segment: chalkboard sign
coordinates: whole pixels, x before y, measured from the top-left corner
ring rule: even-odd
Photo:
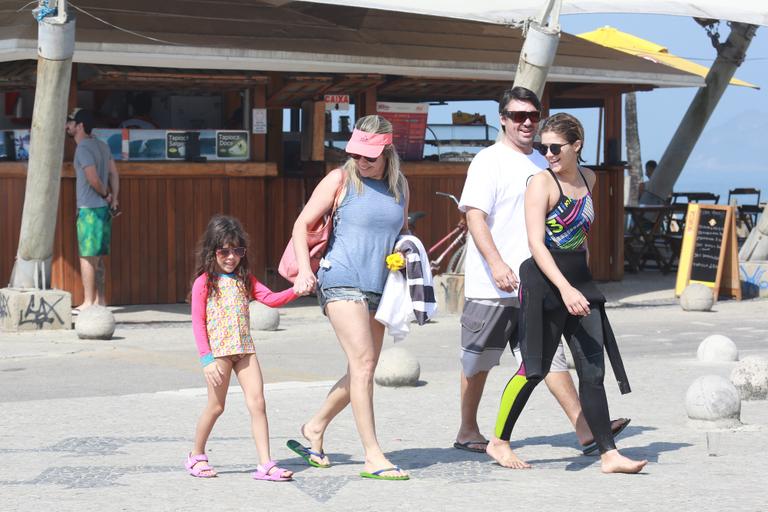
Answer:
[[[738,252],[736,238],[735,215],[735,207],[690,203],[686,215],[685,228],[679,262],[677,280],[675,290],[678,297],[690,283],[698,283],[712,288],[715,301],[720,296],[732,297],[741,300],[741,292],[738,267]]]
[[[705,210],[700,212],[697,233],[695,242],[691,267],[690,280],[708,282],[716,283],[721,249],[724,239],[727,211],[719,210]]]

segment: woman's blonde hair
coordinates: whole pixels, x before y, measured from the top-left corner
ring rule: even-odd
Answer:
[[[400,169],[400,160],[394,144],[389,144],[384,147],[382,155],[386,160],[384,176],[388,184],[388,189],[395,196],[395,201],[399,203],[405,188],[405,178]],[[371,115],[360,118],[355,125],[356,129],[369,133],[384,134],[393,133],[393,128],[391,123],[383,117],[376,115]],[[363,185],[355,159],[348,158],[342,167],[343,170],[354,185],[358,194],[363,193]]]

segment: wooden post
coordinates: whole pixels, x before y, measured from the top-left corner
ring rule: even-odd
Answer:
[[[622,112],[621,95],[615,94],[604,98],[605,112],[605,137],[604,160],[604,164],[617,164],[621,159],[622,137]]]
[[[281,106],[268,108],[267,115],[266,155],[268,160],[277,164],[279,174],[282,174],[284,170],[283,145],[283,110]],[[269,79],[269,83],[267,87],[267,95],[268,97],[280,90],[284,81],[282,75],[275,73],[271,73]]]
[[[355,106],[356,118],[359,119],[364,116],[376,114],[377,110],[376,108],[377,98],[377,86],[371,86],[363,92],[356,95],[355,102]]]
[[[223,106],[225,129],[246,129],[246,126],[241,126],[242,121],[238,119],[240,126],[230,125],[230,121],[233,121],[233,115],[242,104],[242,100],[239,91],[225,91],[223,94]]]
[[[253,128],[251,125],[251,157],[253,161],[266,161],[266,134],[253,134]],[[252,107],[255,109],[262,109],[266,108],[266,85],[256,85],[251,89]]]
[[[77,63],[72,63],[71,68],[71,74],[69,92],[67,104],[67,112],[70,112],[77,107],[78,88],[77,67]],[[74,159],[74,155],[76,144],[73,138],[69,137],[65,137],[64,156],[64,161],[71,161]]]

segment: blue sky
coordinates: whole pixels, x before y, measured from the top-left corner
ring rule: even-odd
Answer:
[[[725,203],[728,188],[753,186],[763,189],[763,200],[768,199],[768,164],[761,149],[768,144],[768,27],[760,27],[747,52],[747,59],[736,72],[737,77],[763,87],[759,91],[742,87],[729,87],[722,97],[676,185],[675,190],[710,191],[721,194],[721,203]],[[715,52],[706,33],[692,18],[648,15],[607,15],[570,15],[561,17],[561,30],[573,34],[587,32],[605,25],[609,25],[667,47],[670,52],[708,66],[715,58]],[[638,93],[638,117],[643,160],[654,159],[659,160],[696,92],[695,88],[674,88]],[[495,102],[464,102],[442,107],[430,107],[429,123],[450,123],[450,112],[459,110],[486,114],[489,123],[498,126]],[[596,111],[577,111],[572,112],[584,121],[588,139],[585,153],[595,155]],[[729,29],[723,21],[720,26],[721,42],[727,38]]]

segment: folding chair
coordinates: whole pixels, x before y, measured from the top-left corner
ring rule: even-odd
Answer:
[[[760,203],[760,199],[761,193],[760,189],[752,188],[735,188],[729,190],[728,199],[728,205],[732,204],[732,197],[737,196],[754,196],[754,203],[750,202],[742,202],[737,199],[735,200],[738,210],[739,221],[744,222],[749,231],[754,227],[761,212]]]

